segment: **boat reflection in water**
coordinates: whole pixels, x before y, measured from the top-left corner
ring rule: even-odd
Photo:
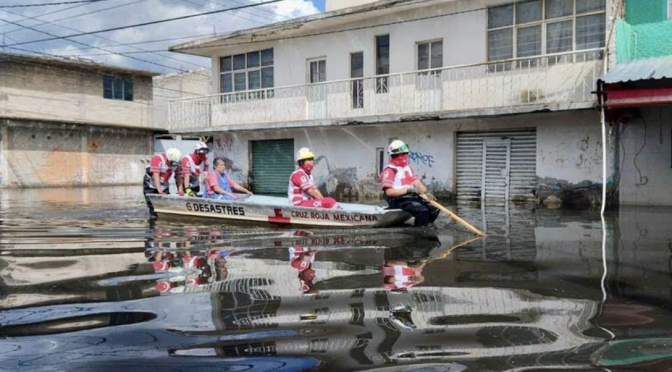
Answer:
[[[456,247],[473,243],[477,238],[452,243],[452,238],[413,234],[410,239],[401,239],[384,249],[371,248],[367,262],[356,262],[356,252],[350,247],[328,246],[312,247],[303,245],[317,239],[329,240],[307,232],[293,231],[274,243],[275,248],[287,245],[285,252],[289,252],[289,266],[276,250],[255,250],[231,257],[227,276],[192,290],[210,292],[214,329],[203,332],[192,330],[183,332],[191,337],[210,335],[240,335],[240,339],[212,341],[169,349],[170,356],[181,358],[207,355],[214,358],[287,357],[308,357],[320,360],[332,370],[338,371],[384,368],[393,365],[436,367],[446,371],[464,370],[471,364],[500,366],[504,359],[512,366],[590,367],[589,357],[603,339],[586,335],[598,310],[598,302],[582,299],[569,299],[544,296],[521,289],[446,287],[427,283],[424,272],[428,265],[448,255]],[[441,278],[432,277],[431,283],[441,282]],[[341,237],[335,240],[352,240],[354,237]],[[358,276],[351,277],[354,265]],[[545,358],[549,360],[543,364],[537,364]],[[575,361],[567,359],[571,353]],[[441,240],[451,243],[447,246]]]

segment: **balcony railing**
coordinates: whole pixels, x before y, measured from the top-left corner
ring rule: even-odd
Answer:
[[[584,51],[443,68],[371,77],[214,95],[172,101],[169,106],[168,118],[171,130],[200,129],[259,124],[267,124],[329,119],[342,119],[391,115],[407,115],[454,111],[506,108],[534,105],[556,105],[589,104],[595,101],[593,93],[596,80],[602,75],[604,52],[603,48]]]

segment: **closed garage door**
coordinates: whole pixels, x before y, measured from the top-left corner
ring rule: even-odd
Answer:
[[[501,201],[505,200],[528,201],[534,201],[536,186],[536,130],[531,128],[526,130],[498,132],[458,133],[457,140],[457,200],[482,200]]]
[[[267,194],[275,195],[286,194],[290,175],[295,170],[294,161],[294,139],[287,140],[278,140],[252,141],[252,172],[253,192],[260,194]]]

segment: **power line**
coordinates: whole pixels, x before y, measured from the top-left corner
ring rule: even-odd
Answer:
[[[234,43],[220,44],[211,44],[188,47],[192,49],[211,48],[221,46],[229,46],[246,45],[260,43],[264,43],[276,41],[280,41],[324,35],[334,34],[373,28],[383,27],[398,24],[407,23],[456,15],[469,13],[488,9],[486,8],[476,8],[469,10],[435,15],[407,20],[391,22],[373,25],[356,27],[347,29],[328,31],[302,35],[291,36],[287,36],[279,38],[258,40],[253,40]],[[341,17],[346,15],[357,14],[355,13],[351,13],[349,14],[337,14],[333,16],[325,17],[319,20]],[[104,54],[88,54],[76,55],[82,57],[103,55]],[[123,55],[130,54],[139,54],[144,52],[122,52]],[[164,51],[161,49],[159,50],[151,50],[147,52],[155,52]]]
[[[186,72],[186,70],[158,63],[143,59],[126,55],[122,55],[122,57],[142,62],[166,68],[183,72]],[[38,30],[32,27],[28,26],[23,26],[18,23],[1,18],[0,17],[0,21],[13,24],[38,32],[48,35],[57,37],[57,35],[44,31]],[[92,46],[75,40],[71,40],[73,43],[86,46]],[[107,55],[114,52],[101,48],[95,48],[102,51],[109,52],[105,55]],[[199,65],[197,66],[204,67]]]
[[[130,46],[143,44],[156,43],[160,42],[169,41],[188,39],[217,36],[225,33],[218,34],[206,33],[208,34],[203,34],[187,36],[178,37],[162,39],[158,39],[126,43],[121,44],[117,43],[114,45],[102,45],[98,47],[108,48],[124,46]],[[82,49],[80,50],[96,49],[96,47],[90,47]],[[14,41],[17,42],[19,41]]]
[[[24,42],[16,44],[6,45],[1,45],[7,47],[16,46],[61,39],[68,39],[74,37],[90,35],[99,33],[108,32],[151,25],[186,19],[229,11],[254,7],[278,2],[286,0],[268,0],[268,1],[237,7],[218,10],[213,11],[166,19],[125,26],[123,26],[76,34],[59,37],[42,39]]]
[[[63,5],[74,4],[89,3],[93,3],[105,1],[110,1],[108,0],[78,0],[76,1],[71,1],[51,3],[30,4],[16,5],[0,5],[0,8],[16,8],[37,7],[50,6]]]
[[[12,62],[35,67],[39,67],[44,70],[45,69],[64,71],[81,75],[88,75],[73,68],[67,68],[50,65],[43,63],[27,61],[25,59],[21,59],[21,55],[2,54],[0,57],[0,61],[7,59],[12,61]],[[134,80],[134,84],[150,87],[155,89],[192,95],[195,96],[201,96],[204,94],[181,90],[155,86],[152,84],[145,84],[139,81]],[[68,61],[56,55],[13,47],[7,47],[10,49],[28,52],[62,61]],[[102,71],[97,71],[88,66],[82,64],[77,66],[80,69],[84,69],[93,70],[93,73],[100,75],[101,77],[108,74]],[[87,85],[91,87],[100,87],[100,85],[83,82],[82,85]],[[116,68],[113,66],[109,66],[101,65],[97,67],[103,69],[108,66],[112,71]],[[159,97],[173,99],[176,97],[170,96],[158,96]]]
[[[277,13],[263,8],[259,8],[258,11],[266,13],[274,17],[272,18],[268,18],[264,17],[264,19],[267,19],[271,21],[275,21],[275,17],[282,17],[286,19],[289,19],[289,17],[281,15]],[[214,0],[209,0],[209,2],[217,4],[222,6],[224,5]],[[236,0],[229,0],[237,4],[241,5],[245,4],[241,2]]]
[[[172,69],[180,71],[185,71],[185,70],[141,59],[122,55],[122,57],[131,59]],[[57,36],[57,35],[42,31],[29,26],[25,26],[11,21],[7,21],[1,18],[0,20],[10,23],[38,32],[52,36]],[[116,54],[115,52],[99,47],[73,40],[71,42],[81,45],[110,53]],[[160,55],[156,53],[158,56],[172,60],[193,65],[199,67],[207,67],[202,65],[172,57]],[[17,13],[6,10],[0,10],[7,13],[12,14],[28,19],[38,19],[35,17],[27,17]],[[47,23],[52,24],[59,27],[78,32],[80,32],[80,30],[65,26],[52,23],[47,21]],[[92,35],[95,37],[114,42],[114,40],[97,35]],[[131,47],[137,50],[145,51],[146,50],[138,47]]]
[[[255,19],[245,17],[234,13],[233,16],[246,20],[260,24],[267,24],[263,22]],[[196,5],[200,7],[203,7],[207,4],[202,4],[198,3],[188,0],[180,0],[182,1],[191,4]],[[212,5],[208,8],[212,9],[216,9],[212,7],[216,3],[208,1],[207,5],[208,4]],[[217,4],[215,5],[219,5],[221,4]]]
[[[80,17],[86,15],[92,14],[104,11],[118,8],[139,3],[147,0],[137,0],[132,2],[118,5],[93,11],[88,12],[53,20],[50,22],[58,22],[62,20],[68,20]],[[64,11],[81,7],[88,5],[89,4],[81,4],[47,13],[39,15],[39,16],[35,18],[42,18],[48,15],[59,13]],[[5,33],[8,34],[16,32],[21,31],[21,29],[15,29]],[[32,26],[34,27],[40,26],[47,23],[47,21],[42,21],[42,23],[36,24]],[[0,26],[1,27],[5,26]]]

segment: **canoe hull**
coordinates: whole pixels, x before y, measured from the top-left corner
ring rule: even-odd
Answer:
[[[411,217],[408,213],[400,210],[387,210],[374,206],[351,204],[341,204],[345,209],[322,209],[291,206],[284,198],[262,197],[254,200],[228,201],[174,196],[168,195],[148,195],[157,213],[163,216],[216,219],[243,222],[284,225],[332,227],[357,227],[364,228],[393,226],[403,223]]]

